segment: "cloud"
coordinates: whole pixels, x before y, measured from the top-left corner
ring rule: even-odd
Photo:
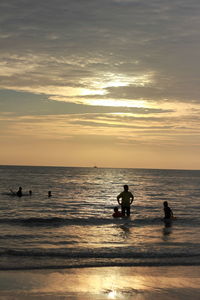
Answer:
[[[37,95],[23,92],[5,91],[0,91],[0,111],[6,113],[14,113],[17,115],[31,115],[35,116],[40,115],[48,115],[71,114],[94,114],[100,113],[104,114],[111,113],[125,113],[123,114],[132,113],[138,115],[147,115],[154,114],[156,115],[172,113],[173,110],[166,108],[155,108],[133,107],[119,107],[95,105],[89,105],[73,103],[73,98],[71,102],[53,101],[49,100],[46,95]]]
[[[34,1],[12,0],[8,2],[4,0],[0,2],[0,39],[1,43],[0,56],[0,110],[5,113],[14,113],[12,121],[6,120],[4,114],[2,122],[8,122],[31,126],[24,129],[26,133],[34,132],[33,123],[39,131],[43,116],[51,118],[42,124],[46,126],[44,133],[48,130],[48,126],[53,130],[51,123],[58,129],[54,130],[61,135],[61,129],[65,128],[63,135],[70,136],[71,132],[76,135],[80,130],[89,129],[94,133],[108,129],[117,135],[117,130],[123,131],[127,137],[131,135],[127,132],[133,130],[143,132],[143,140],[149,136],[159,138],[171,130],[180,134],[181,130],[186,134],[191,131],[192,135],[197,138],[199,122],[198,112],[200,101],[200,61],[199,57],[200,41],[199,31],[200,21],[200,3],[196,0],[189,1],[183,0],[168,1],[124,0],[84,0]],[[21,116],[35,116],[36,123],[31,119],[17,119]],[[117,108],[113,102],[120,104]]]
[[[184,103],[191,102],[199,104],[199,85],[200,72],[199,63],[199,27],[200,3],[195,0],[189,2],[184,0],[166,1],[125,1],[109,0],[59,1],[51,0],[47,2],[10,0],[9,3],[1,0],[0,9],[0,37],[2,46],[0,52],[1,70],[0,74],[1,88],[30,92],[34,94],[44,94],[53,100],[52,96],[62,96],[69,97],[73,92],[77,96],[84,90],[94,91],[91,97],[95,99],[95,90],[98,96],[100,91],[107,96],[117,99],[144,99],[161,103],[167,101]],[[139,80],[137,85],[134,80],[141,78],[149,75],[149,81],[142,85]],[[119,77],[122,81],[129,78],[126,86],[115,86],[117,79],[119,84]],[[98,88],[100,83],[108,86]],[[113,75],[109,83],[109,74]]]
[[[0,118],[1,128],[0,133],[1,139],[8,139],[14,141],[18,139],[25,142],[31,140],[44,143],[47,141],[49,142],[64,141],[70,144],[78,144],[91,145],[95,143],[104,146],[113,145],[120,145],[126,147],[138,146],[159,147],[166,149],[174,149],[177,147],[199,147],[199,142],[200,132],[199,127],[195,126],[199,123],[199,117],[191,122],[187,115],[183,118],[173,118],[169,115],[165,117],[142,116],[138,117],[134,115],[110,114],[102,114],[98,113],[84,114],[63,115],[29,116],[16,116],[16,114],[2,114]]]

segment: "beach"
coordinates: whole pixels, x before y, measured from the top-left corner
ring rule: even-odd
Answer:
[[[66,299],[79,300],[97,299],[101,300],[106,299],[125,299],[148,300],[166,300],[170,299],[177,300],[186,300],[190,299],[195,300],[199,299],[200,289],[200,266],[195,266],[189,267],[178,266],[174,267],[119,267],[79,268],[52,270],[37,270],[15,271],[0,271],[0,299],[9,300],[18,299],[22,300],[29,299]]]

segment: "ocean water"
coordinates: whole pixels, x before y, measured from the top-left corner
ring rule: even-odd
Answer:
[[[0,166],[0,270],[86,267],[109,266],[161,266],[200,265],[200,171],[135,169],[87,168],[52,167]],[[113,207],[117,205],[116,197],[123,189],[123,184],[128,184],[135,197],[131,210],[131,218],[112,219]],[[163,220],[163,203],[166,199],[177,218],[170,224],[165,224]],[[20,198],[11,194],[10,189],[17,191],[20,185],[23,189],[24,196]],[[47,197],[50,189],[53,197]],[[32,190],[32,196],[28,195],[28,190]]]

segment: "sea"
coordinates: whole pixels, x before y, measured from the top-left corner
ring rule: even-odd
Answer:
[[[200,170],[127,169],[109,168],[16,166],[0,166],[0,270],[53,269],[117,266],[200,266]],[[131,216],[117,219],[112,217],[114,207],[118,205],[116,198],[123,189],[123,184],[128,184],[130,190],[134,195],[134,201],[131,208]],[[163,201],[167,201],[173,211],[175,218],[172,222],[163,222]],[[23,190],[23,197],[18,197],[9,190],[16,192],[20,185]],[[51,191],[52,196],[48,198],[48,191]],[[29,196],[29,190],[33,192]]]

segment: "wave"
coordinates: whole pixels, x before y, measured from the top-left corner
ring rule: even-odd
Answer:
[[[151,225],[154,225],[159,224],[163,222],[163,219],[159,218],[152,218],[136,219],[124,218],[120,219],[106,218],[97,218],[93,217],[85,218],[75,218],[69,219],[71,218],[51,217],[47,218],[37,217],[32,217],[28,218],[6,218],[0,219],[0,224],[4,223],[12,225],[31,226],[71,226],[75,225],[79,226],[83,225],[87,226],[100,225],[112,225],[112,224],[128,226],[136,225],[136,226],[153,224]]]
[[[107,225],[121,225],[129,227],[134,226],[139,226],[158,225],[164,223],[162,218],[122,218],[118,219],[108,218],[97,218],[93,217],[85,218],[73,218],[51,217],[44,218],[40,217],[30,217],[28,218],[4,218],[0,219],[0,224],[4,224],[26,226],[71,226],[75,225],[79,226],[84,225],[84,226]],[[192,218],[183,219],[182,217],[177,219],[172,222],[181,225],[192,225],[190,224],[200,225],[200,221],[196,219]]]
[[[107,250],[101,251],[91,251],[88,249],[78,251],[74,249],[70,250],[65,248],[56,250],[48,249],[49,250],[44,249],[21,249],[17,250],[13,249],[0,249],[0,257],[5,256],[16,257],[20,256],[21,257],[41,257],[45,258],[53,257],[57,258],[74,259],[171,259],[175,260],[179,258],[200,258],[200,253],[176,252],[164,252],[160,253],[156,251],[154,252],[134,252],[129,249],[126,252],[124,248],[118,248],[117,251],[105,251]]]
[[[4,270],[49,269],[83,268],[100,267],[115,267],[119,266],[123,267],[140,266],[200,266],[200,254],[176,253],[177,254],[164,253],[160,254],[156,253],[128,253],[130,252],[122,253],[88,253],[87,251],[81,252],[68,252],[62,253],[55,251],[37,251],[29,250],[31,251],[23,250],[6,250],[0,254],[0,270]]]
[[[104,218],[100,219],[101,218],[77,218],[71,219],[67,218],[55,217],[44,218],[36,217],[31,217],[29,218],[14,218],[12,219],[8,218],[0,219],[0,223],[12,224],[16,225],[33,226],[59,226],[84,225],[94,225],[107,224],[112,223],[112,219],[108,219]]]
[[[17,271],[34,270],[54,270],[75,269],[92,268],[113,267],[166,267],[171,267],[186,266],[184,267],[191,266],[200,266],[200,262],[189,262],[183,261],[181,262],[161,262],[163,263],[157,262],[126,262],[105,262],[93,263],[89,262],[77,264],[67,265],[63,264],[51,265],[35,265],[29,264],[31,265],[5,266],[0,266],[0,270],[3,271],[14,271],[19,270]]]

